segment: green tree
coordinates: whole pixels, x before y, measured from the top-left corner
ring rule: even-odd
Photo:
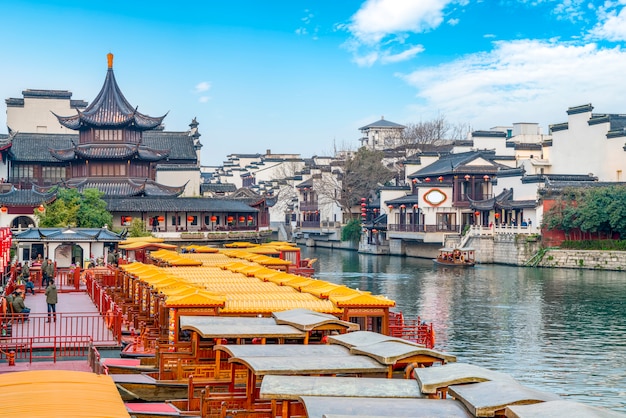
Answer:
[[[46,207],[46,210],[42,213],[37,210],[34,213],[38,220],[39,226],[44,227],[63,227],[67,226],[89,228],[100,228],[106,225],[111,226],[113,218],[111,214],[106,209],[106,203],[101,197],[105,194],[95,189],[86,189],[81,193],[75,189],[58,189],[55,201]]]
[[[361,222],[357,219],[350,219],[346,225],[342,228],[341,235],[341,241],[347,241],[357,242],[360,240],[361,232]]]
[[[138,237],[151,236],[151,232],[146,230],[146,225],[144,221],[140,219],[133,219],[129,227],[128,232],[128,237]]]

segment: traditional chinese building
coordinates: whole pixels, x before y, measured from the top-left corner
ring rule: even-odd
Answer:
[[[269,225],[264,214],[259,214],[260,208],[267,214],[267,207],[263,203],[263,196],[258,195],[252,207],[240,199],[222,199],[200,198],[200,148],[198,122],[194,119],[186,132],[170,132],[163,129],[164,116],[153,117],[142,113],[125,98],[115,79],[112,54],[108,54],[108,67],[103,87],[91,103],[71,99],[71,92],[52,90],[25,90],[22,99],[6,99],[9,136],[0,137],[0,150],[5,174],[0,190],[0,223],[16,228],[34,225],[33,210],[53,202],[57,187],[101,190],[108,205],[108,210],[114,214],[113,228],[128,225],[132,219],[142,219],[149,228],[158,222],[157,232],[198,231],[254,229]],[[11,124],[18,126],[20,130],[12,130]]]

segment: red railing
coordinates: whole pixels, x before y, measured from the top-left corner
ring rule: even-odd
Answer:
[[[389,311],[390,336],[404,339],[421,344],[422,344],[427,348],[433,349],[435,342],[435,335],[432,323],[428,325],[426,322],[422,322],[419,316],[415,319],[410,320],[406,320],[401,312],[393,312]]]
[[[56,313],[56,321],[54,316],[49,318],[46,313],[29,314],[27,322],[23,316],[6,317],[2,322],[1,329],[2,338],[72,338],[86,335],[90,337],[95,345],[102,346],[118,346],[121,340],[114,332],[112,324],[107,324],[106,318],[97,313],[90,312],[86,313],[73,312],[71,313]]]
[[[11,356],[13,361],[26,361],[30,362],[43,360],[56,362],[58,358],[87,357],[92,344],[92,340],[90,336],[81,335],[79,336],[50,336],[28,337],[4,337],[0,338],[0,361],[10,361]]]

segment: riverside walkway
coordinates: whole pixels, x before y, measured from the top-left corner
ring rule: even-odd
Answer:
[[[87,371],[91,370],[87,361],[76,359],[88,357],[89,346],[100,347],[120,347],[115,337],[89,296],[85,291],[59,293],[58,298],[56,320],[52,316],[48,322],[46,297],[42,292],[26,296],[25,305],[32,310],[26,322],[21,318],[6,318],[2,324],[4,335],[0,338],[0,373],[29,370],[74,370]],[[8,357],[12,350],[15,354],[15,365],[9,365]]]

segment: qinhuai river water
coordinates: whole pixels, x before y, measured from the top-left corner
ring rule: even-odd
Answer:
[[[432,260],[398,257],[365,255],[349,251],[314,248],[302,248],[302,257],[317,258],[315,278],[386,296],[396,301],[396,308],[407,317],[419,316],[428,323],[432,322],[436,333],[436,349],[456,355],[459,362],[465,362],[508,373],[526,386],[558,394],[567,399],[626,413],[626,273],[582,270],[521,268],[495,265],[479,265],[472,269],[446,270],[434,267]]]

